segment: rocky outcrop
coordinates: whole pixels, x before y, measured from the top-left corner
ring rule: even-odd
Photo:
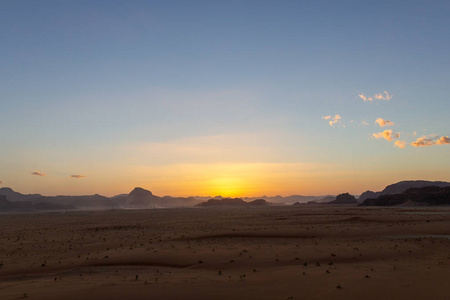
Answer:
[[[373,199],[377,198],[382,195],[400,194],[407,190],[411,188],[420,188],[430,186],[442,187],[446,187],[450,186],[450,182],[432,181],[417,180],[415,181],[403,181],[393,184],[387,186],[383,191],[379,192],[367,191],[361,194],[361,195],[357,201],[362,202],[367,199]]]
[[[128,195],[125,200],[125,202],[123,206],[126,208],[151,208],[156,206],[156,205],[160,206],[160,197],[155,196],[149,191],[139,187],[135,187]]]
[[[417,188],[412,188],[407,190],[400,194],[388,195],[382,195],[375,199],[366,199],[360,206],[391,206],[402,205],[406,203],[413,205],[415,204],[420,205],[450,205],[450,187],[446,187],[428,186],[429,187]]]
[[[351,195],[348,193],[342,193],[344,194],[339,194],[334,201],[328,202],[330,204],[357,204],[358,202],[355,197]]]

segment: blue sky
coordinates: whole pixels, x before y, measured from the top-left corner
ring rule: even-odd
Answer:
[[[448,156],[450,147],[444,138],[450,135],[448,122],[450,63],[449,3],[440,1],[283,1],[1,1],[0,6],[0,94],[2,113],[0,124],[0,182],[22,192],[39,192],[45,194],[79,194],[98,193],[108,195],[126,192],[139,185],[161,195],[223,194],[227,195],[360,193],[367,189],[381,189],[392,182],[409,179],[450,180]],[[373,135],[391,129],[394,138],[390,141]],[[381,127],[374,122],[379,118],[393,122],[392,126]],[[342,117],[332,127],[323,116]],[[373,98],[385,91],[392,97],[389,101]],[[422,137],[424,148],[410,145]],[[393,147],[395,141],[402,141],[405,148]],[[366,102],[359,95],[375,99]]]

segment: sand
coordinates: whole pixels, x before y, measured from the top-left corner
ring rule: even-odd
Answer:
[[[352,206],[286,207],[250,208],[199,208],[24,214],[0,215],[0,299],[271,299],[450,299],[450,208],[361,208]]]

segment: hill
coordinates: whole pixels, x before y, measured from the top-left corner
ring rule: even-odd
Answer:
[[[195,206],[202,207],[221,206],[240,206],[240,207],[248,205],[248,203],[240,198],[225,198],[221,199],[210,199]]]
[[[49,211],[62,210],[73,209],[73,206],[62,205],[47,203],[40,202],[36,203],[33,203],[29,201],[17,201],[15,202],[7,200],[6,196],[0,194],[0,212],[22,212],[45,211]]]
[[[43,196],[39,194],[27,194],[29,195],[19,193],[12,190],[11,188],[7,187],[2,187],[4,188],[0,188],[0,195],[5,195],[9,202],[10,201],[14,202],[19,201],[27,201],[41,197]]]
[[[367,199],[374,199],[382,195],[400,194],[407,190],[411,188],[420,188],[430,186],[442,187],[446,187],[450,186],[450,182],[432,181],[417,180],[415,181],[403,181],[393,184],[386,186],[384,190],[380,192],[367,191],[361,194],[358,200],[360,203]]]
[[[355,197],[351,195],[348,193],[342,193],[344,194],[339,194],[334,201],[331,201],[327,203],[329,204],[358,204],[358,202]]]
[[[426,186],[428,187],[416,188],[411,188],[407,190],[400,194],[386,195],[382,195],[375,199],[367,199],[359,206],[390,206],[401,205],[407,203],[413,205],[450,205],[450,187]]]

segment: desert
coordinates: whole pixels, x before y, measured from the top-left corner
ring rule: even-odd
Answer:
[[[150,209],[138,210],[77,211],[5,214],[0,216],[1,233],[0,238],[0,299],[283,299],[447,299],[450,292],[448,277],[450,270],[450,207],[360,207],[352,205],[329,206],[278,206],[238,208],[228,207]]]
[[[267,1],[44,0],[0,0],[0,300],[24,299],[53,300],[204,299],[445,300],[450,300],[450,83],[450,1],[337,1],[333,0]]]

